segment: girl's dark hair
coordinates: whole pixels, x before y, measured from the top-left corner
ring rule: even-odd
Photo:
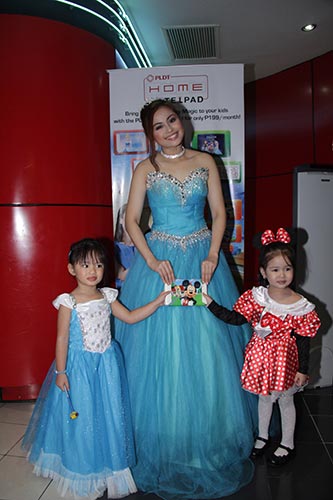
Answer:
[[[175,113],[179,116],[179,113],[176,105],[169,101],[164,99],[157,99],[153,101],[144,105],[140,112],[140,116],[143,128],[147,138],[148,138],[150,150],[150,154],[149,158],[156,171],[159,171],[159,167],[156,161],[156,157],[157,153],[153,133],[153,119],[156,112],[159,108],[164,107],[168,107],[171,111]]]
[[[107,260],[107,254],[103,244],[99,241],[95,239],[91,238],[86,238],[78,241],[72,244],[68,256],[68,262],[73,265],[79,262],[83,262],[88,258],[86,257],[93,256],[106,266]]]
[[[259,271],[258,278],[259,284],[268,287],[268,280],[263,278],[260,272],[260,268],[266,269],[269,263],[272,259],[278,255],[282,255],[287,264],[291,264],[294,270],[295,270],[296,257],[294,247],[290,244],[281,242],[273,242],[267,245],[263,245],[260,247],[259,260]],[[295,271],[294,276],[295,278]]]

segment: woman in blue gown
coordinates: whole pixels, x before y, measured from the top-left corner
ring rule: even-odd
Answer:
[[[256,399],[241,389],[239,378],[242,366],[244,348],[251,334],[247,326],[241,327],[230,326],[218,320],[204,307],[164,306],[153,317],[131,326],[116,322],[116,338],[120,342],[125,358],[133,419],[137,463],[132,470],[138,488],[145,492],[152,492],[167,500],[180,498],[197,499],[215,498],[230,495],[251,481],[253,474],[253,464],[249,458],[253,444],[256,424]],[[220,179],[215,163],[209,154],[183,148],[184,129],[175,108],[169,101],[157,100],[145,106],[141,112],[141,119],[151,147],[151,156],[139,164],[133,176],[126,213],[126,227],[138,251],[122,288],[120,299],[126,307],[135,308],[148,301],[175,279],[201,279],[208,284],[208,292],[230,309],[238,296],[238,292],[220,247],[226,223],[226,217]],[[150,232],[144,237],[139,224],[146,194],[152,213],[153,224]],[[212,230],[208,229],[203,215],[207,199],[212,217]],[[157,153],[155,143],[162,149]]]

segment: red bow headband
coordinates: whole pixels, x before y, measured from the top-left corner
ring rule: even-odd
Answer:
[[[265,231],[264,232],[261,237],[261,243],[265,246],[274,242],[290,243],[291,239],[289,233],[283,228],[279,228],[276,233],[276,235],[274,235],[273,231],[269,229]]]

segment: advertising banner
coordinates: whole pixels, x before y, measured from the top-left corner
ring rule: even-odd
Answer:
[[[140,120],[140,110],[144,104],[155,99],[166,99],[178,104],[181,117],[185,127],[185,146],[212,154],[220,171],[227,212],[227,227],[223,243],[223,248],[234,273],[243,276],[244,253],[244,96],[243,65],[239,64],[217,65],[174,66],[137,69],[118,69],[109,71],[112,186],[115,240],[122,238],[119,230],[126,206],[132,174],[139,162],[149,155],[148,145]],[[142,225],[144,230],[149,230],[149,213],[144,211]]]

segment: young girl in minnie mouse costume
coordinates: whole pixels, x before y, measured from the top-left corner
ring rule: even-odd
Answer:
[[[242,387],[246,390],[259,395],[258,413],[259,417],[259,433],[252,450],[252,457],[262,456],[269,444],[269,428],[274,402],[278,402],[281,416],[282,438],[280,444],[268,460],[271,465],[277,466],[286,464],[295,454],[294,443],[294,434],[296,419],[296,412],[293,398],[295,393],[303,388],[308,382],[308,370],[310,338],[315,336],[320,326],[320,321],[313,304],[292,289],[295,255],[289,233],[281,227],[275,235],[271,230],[267,230],[262,234],[259,261],[259,286],[245,292],[237,301],[231,311],[218,304],[210,297],[206,295],[208,309],[216,316],[227,323],[239,325],[249,322],[254,331],[245,351],[245,358],[241,375]]]

